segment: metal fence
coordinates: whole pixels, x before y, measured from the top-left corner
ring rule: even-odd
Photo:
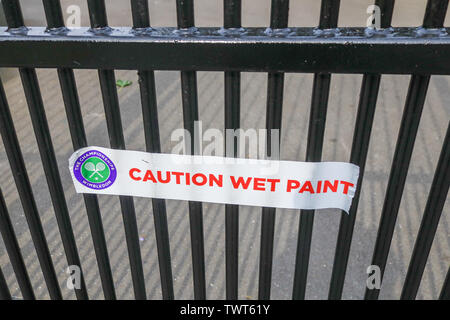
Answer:
[[[450,75],[450,29],[442,27],[449,0],[428,0],[422,28],[391,28],[394,1],[378,0],[374,3],[381,8],[381,29],[355,28],[337,28],[340,0],[322,0],[319,28],[288,28],[289,0],[272,0],[270,22],[270,28],[241,28],[241,0],[224,0],[224,28],[194,28],[194,0],[176,0],[178,28],[151,28],[147,0],[131,0],[133,28],[109,28],[104,0],[88,0],[91,27],[72,30],[65,28],[59,0],[43,0],[48,28],[25,28],[19,0],[2,0],[8,26],[0,29],[0,67],[15,67],[19,70],[67,261],[71,265],[81,265],[60,176],[47,120],[35,68],[57,68],[74,150],[87,146],[87,142],[73,69],[98,69],[101,90],[111,148],[125,149],[114,69],[138,70],[146,148],[148,152],[161,152],[154,70],[180,70],[184,127],[190,132],[194,132],[194,122],[199,120],[196,71],[225,71],[225,129],[240,128],[240,71],[268,72],[266,129],[281,129],[284,72],[313,72],[314,77],[306,157],[307,161],[321,161],[331,73],[356,73],[363,74],[350,160],[361,168],[358,186],[361,186],[379,89],[381,74],[412,74],[385,196],[372,262],[384,273],[417,132],[431,74]],[[4,145],[48,290],[52,299],[63,299],[3,87],[0,82],[0,129]],[[401,299],[415,299],[447,195],[450,181],[450,128],[444,141],[401,295]],[[341,299],[361,190],[358,187],[349,215],[342,213],[329,292],[329,299]],[[116,295],[98,201],[95,195],[84,194],[84,199],[105,299],[115,299]],[[135,298],[146,299],[145,285],[133,197],[121,196],[120,201],[124,224]],[[162,293],[163,299],[174,299],[173,280],[165,199],[152,199]],[[205,265],[202,203],[189,202],[189,210],[194,292],[195,299],[206,299]],[[239,206],[226,204],[225,221],[226,275],[226,299],[238,299]],[[314,211],[301,209],[292,299],[304,299],[307,280],[314,216]],[[35,296],[4,199],[0,196],[0,230],[24,300]],[[276,208],[262,208],[259,274],[259,299],[270,299]],[[0,270],[0,299],[12,298]],[[450,281],[448,273],[439,298],[450,299]],[[88,299],[86,284],[82,279],[81,289],[76,291],[77,299]],[[379,289],[366,289],[365,299],[378,299]]]

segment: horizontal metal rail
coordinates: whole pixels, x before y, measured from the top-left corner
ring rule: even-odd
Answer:
[[[69,68],[99,69],[182,70],[223,71],[287,72],[370,73],[397,74],[450,74],[450,28],[435,29],[413,28],[399,28],[385,29],[375,33],[363,28],[321,29],[311,28],[272,29],[268,28],[254,28],[231,30],[220,28],[147,28],[136,30],[131,28],[99,29],[80,28],[69,31],[60,28],[47,31],[44,27],[23,28],[12,29],[0,28],[0,67]]]

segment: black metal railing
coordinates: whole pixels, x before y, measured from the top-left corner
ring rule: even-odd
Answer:
[[[381,8],[381,31],[371,30],[370,35],[365,28],[337,28],[340,0],[322,0],[319,28],[288,28],[289,0],[272,0],[270,28],[241,28],[241,0],[224,0],[224,28],[194,28],[194,0],[176,0],[177,28],[151,28],[147,0],[131,0],[133,28],[109,28],[104,0],[87,0],[91,27],[72,31],[65,27],[59,0],[43,0],[48,28],[32,27],[32,32],[25,26],[18,0],[2,0],[8,26],[0,29],[0,67],[18,67],[67,261],[71,265],[81,266],[61,179],[56,163],[56,158],[35,68],[56,68],[60,84],[74,150],[88,146],[73,69],[97,69],[111,148],[126,149],[120,111],[114,69],[138,70],[146,150],[150,152],[161,152],[161,147],[154,70],[181,70],[183,121],[186,130],[193,134],[195,121],[199,120],[196,71],[225,71],[225,129],[240,129],[240,71],[268,72],[266,129],[281,129],[284,80],[284,72],[313,72],[314,76],[306,155],[306,161],[321,161],[331,77],[332,73],[363,73],[350,161],[361,168],[358,185],[362,185],[379,88],[382,74],[411,74],[411,78],[382,210],[372,261],[384,273],[431,74],[450,75],[450,29],[442,27],[449,0],[428,0],[422,28],[390,28],[395,0],[378,0],[374,3]],[[46,284],[52,299],[63,299],[3,86],[0,81],[0,129],[5,149]],[[450,131],[448,127],[400,299],[415,299],[447,196],[450,182]],[[342,213],[338,235],[328,299],[341,299],[361,191],[358,187],[349,214]],[[117,299],[97,195],[83,194],[105,299]],[[145,283],[133,197],[119,196],[135,298],[146,299]],[[163,299],[175,299],[165,199],[152,199],[156,241]],[[206,299],[205,263],[202,203],[189,201],[189,211],[194,293],[195,299]],[[226,299],[238,299],[239,206],[225,205]],[[0,231],[24,299],[36,299],[3,196],[0,191]],[[292,298],[305,299],[314,217],[314,210],[301,210]],[[270,299],[276,208],[262,208],[259,274],[259,299]],[[0,269],[0,299],[12,299],[3,274]],[[449,300],[450,292],[448,273],[439,298]],[[86,284],[82,276],[81,289],[75,291],[78,299],[88,299]],[[365,299],[378,299],[379,289],[366,289]],[[238,151],[236,146],[232,154],[237,157]],[[196,152],[192,139],[192,153]]]

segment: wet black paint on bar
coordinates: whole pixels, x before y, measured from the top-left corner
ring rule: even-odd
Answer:
[[[119,196],[125,232],[134,291],[135,299],[142,300],[146,300],[145,282],[143,270],[139,239],[136,217],[133,198],[129,196]],[[118,97],[114,72],[112,69],[99,69],[98,71],[105,113],[110,144],[113,149],[125,149],[125,142],[123,134]],[[91,26],[94,33],[96,29],[104,30],[108,28],[105,4],[104,0],[88,0],[88,4]]]
[[[0,300],[12,300],[12,298],[7,284],[2,271],[0,268]]]
[[[381,278],[383,278],[392,239],[406,179],[414,145],[431,75],[426,75],[412,74],[409,86],[394,155],[384,202],[371,264],[379,267],[381,272]],[[446,12],[448,4],[448,0],[429,0],[427,6],[425,15],[423,25],[429,27],[433,24],[437,27],[441,27],[445,16],[441,11],[444,7]],[[374,300],[378,299],[380,293],[380,289],[370,289],[366,288],[365,295],[365,300]]]
[[[419,230],[414,247],[401,295],[401,300],[411,300],[415,299],[417,294],[422,277],[442,212],[446,201],[450,183],[450,124],[447,131],[431,187]]]
[[[59,172],[56,165],[56,159],[52,143],[35,69],[31,68],[19,68],[20,75],[37,143],[52,201],[58,225],[65,249],[70,251],[66,253],[68,260],[74,258],[70,262],[79,263],[79,259],[76,247],[72,247],[75,243],[69,215]],[[61,300],[62,296],[51,257],[42,227],[38,217],[35,218],[30,216],[37,214],[37,209],[31,208],[28,213],[29,217],[29,224],[34,225],[35,239],[35,245],[42,267],[49,294],[52,299]],[[19,2],[15,0],[2,1],[9,28],[24,28],[23,20]],[[30,207],[36,207],[32,202]],[[23,199],[25,201],[26,194]]]
[[[97,196],[88,194],[83,195],[91,233],[94,245],[94,249],[98,265],[104,296],[107,299],[115,299],[115,293],[112,275],[101,216]],[[79,100],[78,93],[73,70],[68,68],[58,68],[57,71],[66,112],[66,117],[68,122],[73,148],[75,150],[88,146],[83,121]],[[59,0],[43,0],[43,3],[49,30],[64,30],[64,23],[61,6]],[[84,277],[82,277],[82,290],[75,291],[79,299],[88,299],[87,292],[85,289]]]
[[[35,296],[31,282],[26,268],[18,241],[10,218],[2,192],[0,191],[0,232],[13,268],[20,289],[24,300],[35,300]]]
[[[195,300],[206,300],[206,295],[205,264],[204,251],[203,215],[201,202],[189,201],[189,212],[192,255],[193,274],[194,296]],[[198,109],[197,84],[196,71],[181,71],[181,81],[184,128],[191,134],[191,154],[194,154],[198,151],[195,148],[194,122],[199,120]],[[185,29],[194,28],[194,0],[176,0],[177,16],[178,29]]]
[[[314,77],[310,116],[308,133],[306,157],[306,161],[316,162],[321,160],[326,118],[331,77],[331,73],[316,73]],[[299,224],[299,233],[298,238],[294,278],[294,282],[292,298],[295,300],[300,300],[305,298],[310,252],[314,218],[314,210],[301,210]],[[340,2],[339,0],[322,0],[319,25],[319,29],[325,29],[336,28],[338,19]]]
[[[276,209],[265,207],[262,210],[260,250],[259,283],[258,298],[264,300],[270,299],[272,272],[274,235],[275,227]],[[267,157],[273,157],[271,146],[271,129],[281,130],[282,110],[283,99],[284,79],[284,73],[268,73],[268,80],[266,116],[267,141],[266,146]],[[270,26],[272,30],[287,28],[288,22],[289,0],[272,0],[271,7],[271,17]],[[282,137],[280,132],[279,137]]]
[[[226,262],[226,298],[229,300],[238,300],[238,263],[239,241],[239,206],[226,204],[225,209],[225,240]],[[225,129],[231,129],[235,130],[240,128],[240,89],[241,81],[240,72],[232,71],[230,72],[225,72],[224,80],[225,86],[224,92],[225,102]],[[241,0],[224,0],[224,28],[241,28]],[[237,138],[234,143],[233,157],[237,157],[238,151]],[[225,152],[227,149],[227,141],[225,141]]]
[[[170,300],[174,299],[173,282],[171,260],[169,238],[165,199],[152,199],[153,213],[160,274],[162,294],[162,298],[166,300]],[[147,152],[160,153],[161,151],[156,93],[154,72],[145,70],[138,71],[141,99],[143,117],[144,131]],[[133,27],[136,29],[149,28],[150,24],[148,4],[147,0],[132,0],[131,4],[133,20]]]
[[[361,87],[360,96],[350,158],[350,162],[360,166],[360,173],[357,186],[361,186],[362,184],[373,122],[381,78],[381,74],[364,74]],[[332,300],[341,299],[350,251],[353,234],[353,230],[355,224],[361,188],[359,187],[356,191],[352,201],[352,205],[348,214],[344,212],[341,213],[341,217],[338,235],[328,298]],[[395,0],[377,0],[374,4],[380,7],[381,19],[380,26],[382,29],[390,28]]]

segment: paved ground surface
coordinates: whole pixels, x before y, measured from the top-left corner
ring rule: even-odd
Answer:
[[[370,263],[392,158],[410,76],[386,76],[382,80],[372,136],[344,291],[345,299],[361,299],[365,290],[366,268]],[[400,293],[450,114],[449,77],[435,76],[431,80],[393,240],[381,296],[386,299],[397,299]],[[38,70],[38,75],[69,208],[91,298],[103,299],[89,228],[82,197],[74,192],[67,165],[72,149],[60,90],[55,70]],[[16,70],[5,70],[3,80],[15,124],[57,273],[66,298],[74,299],[74,294],[65,287],[67,265],[55,219],[20,80]],[[329,103],[323,160],[348,161],[362,75],[333,75]],[[285,81],[283,113],[282,159],[303,161],[305,157],[307,129],[313,76],[309,74],[288,74]],[[337,210],[324,210],[316,212],[307,291],[307,299],[325,299],[327,295],[340,214]],[[299,215],[297,210],[277,210],[272,292],[273,299],[289,299],[291,295]],[[167,201],[175,291],[176,298],[193,298],[189,228],[187,202]],[[224,220],[224,205],[204,204],[206,272],[208,298],[224,299],[225,295]],[[239,299],[256,299],[257,291],[261,207],[240,207],[240,224]],[[99,196],[118,298],[133,299],[122,220],[117,197]],[[0,182],[37,296],[47,300],[48,295],[2,144],[0,150]],[[109,143],[96,70],[75,71],[89,144],[108,147]],[[170,132],[183,126],[179,72],[156,72],[159,113],[163,151],[170,152],[174,144],[170,140]],[[424,300],[437,297],[450,262],[450,208],[447,201],[437,232],[418,297]],[[151,204],[150,199],[135,199],[148,298],[161,299]],[[116,71],[116,78],[133,81],[132,85],[119,92],[124,132],[128,149],[145,150],[137,76],[135,71]],[[200,115],[204,128],[223,128],[223,74],[216,72],[198,72],[198,83]],[[264,128],[267,78],[264,73],[242,73],[242,128]],[[289,26],[312,26],[318,23],[319,1],[293,0],[291,6]],[[397,1],[393,24],[397,26],[420,25],[426,1]],[[268,0],[244,0],[243,26],[264,26],[268,25],[270,5]],[[363,26],[367,18],[365,10],[371,1],[343,0],[339,26]],[[199,26],[221,26],[222,6],[219,0],[196,1],[196,21]],[[175,1],[150,1],[152,23],[156,26],[172,26],[176,24]],[[127,1],[109,0],[110,25],[130,25],[131,17]],[[40,1],[21,1],[28,25],[44,25]],[[21,297],[3,242],[0,241],[0,264],[15,297]],[[71,4],[80,4],[82,11],[82,26],[88,25],[85,1],[63,1],[64,8]]]

